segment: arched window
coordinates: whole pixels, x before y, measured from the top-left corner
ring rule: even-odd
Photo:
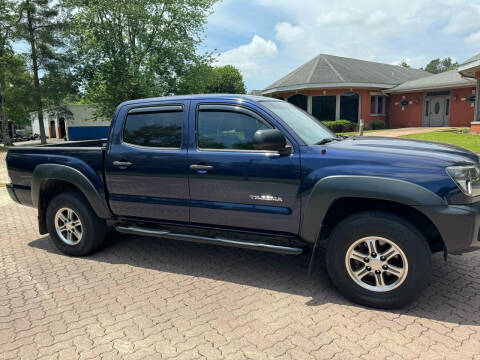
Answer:
[[[307,107],[308,97],[304,95],[300,94],[296,94],[296,95],[291,96],[288,98],[288,102],[289,102],[306,111],[307,111]]]

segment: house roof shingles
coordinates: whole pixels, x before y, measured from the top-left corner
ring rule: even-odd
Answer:
[[[391,93],[410,92],[414,91],[431,90],[458,87],[464,87],[475,86],[475,82],[472,80],[464,78],[459,74],[457,70],[451,70],[449,71],[425,77],[418,79],[405,82],[385,92]]]
[[[393,65],[335,56],[331,55],[321,54],[316,57],[272,84],[262,91],[265,94],[278,91],[295,90],[309,88],[334,87],[368,87],[389,88],[407,81],[422,78],[431,74],[423,70],[409,68]]]
[[[480,60],[480,53],[467,60],[461,64],[459,65],[461,66],[466,65],[475,61],[476,61]]]

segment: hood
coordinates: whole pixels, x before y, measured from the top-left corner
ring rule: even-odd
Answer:
[[[473,163],[479,164],[479,159],[478,155],[466,149],[457,146],[440,143],[426,141],[395,138],[383,137],[366,136],[364,137],[351,137],[341,141],[330,143],[329,147],[354,151],[361,151],[376,152],[428,158],[447,162],[452,164]]]

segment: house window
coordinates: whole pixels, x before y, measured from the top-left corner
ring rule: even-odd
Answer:
[[[384,115],[385,113],[385,105],[384,96],[374,95],[372,96],[371,97],[371,109],[370,114],[373,115]]]
[[[305,111],[307,111],[307,105],[308,97],[304,95],[300,94],[296,94],[288,98],[287,101],[300,108],[304,110]]]
[[[335,120],[336,104],[336,96],[312,96],[312,115],[319,120],[323,121],[327,120],[328,121]]]

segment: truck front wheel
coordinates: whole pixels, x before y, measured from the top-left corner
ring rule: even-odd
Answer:
[[[71,256],[84,256],[96,250],[102,243],[105,237],[106,231],[106,224],[99,218],[98,218],[89,204],[81,194],[74,192],[66,192],[58,195],[51,200],[47,208],[46,215],[47,226],[51,239],[56,247],[62,252]]]
[[[401,307],[414,300],[429,283],[431,274],[431,253],[427,242],[422,234],[411,224],[400,217],[384,212],[372,212],[359,213],[346,218],[335,227],[328,242],[326,257],[327,268],[331,279],[337,288],[348,298],[357,303],[368,306],[388,309]]]

